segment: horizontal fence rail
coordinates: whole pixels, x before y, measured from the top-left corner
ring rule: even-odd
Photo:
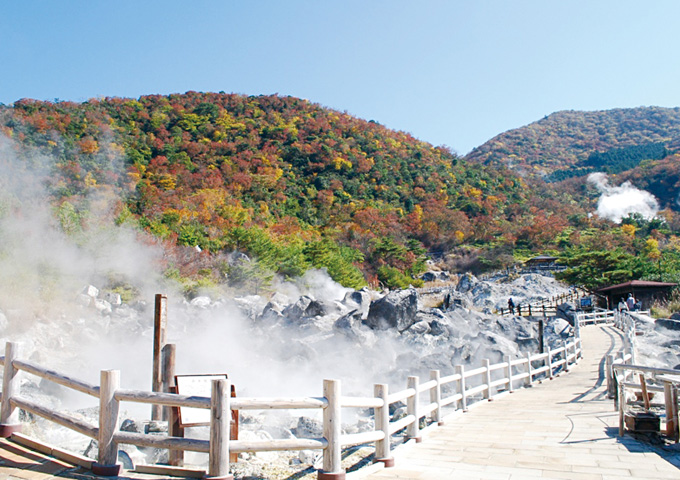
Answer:
[[[392,393],[386,384],[375,384],[372,397],[342,396],[340,381],[324,380],[322,397],[265,398],[231,397],[229,380],[212,380],[210,397],[181,395],[173,393],[121,389],[118,370],[102,371],[99,387],[19,359],[19,345],[8,341],[2,361],[4,369],[2,399],[0,406],[0,431],[6,436],[20,429],[17,410],[22,409],[96,440],[98,444],[98,459],[92,468],[97,474],[118,475],[117,454],[118,444],[209,453],[208,476],[229,476],[229,454],[291,450],[322,450],[324,467],[317,473],[320,480],[343,478],[344,472],[341,467],[341,449],[348,446],[375,443],[375,461],[390,466],[395,462],[390,452],[393,435],[398,434],[407,439],[420,441],[422,422],[441,424],[443,417],[442,411],[445,407],[466,411],[470,405],[556,375],[567,370],[581,358],[581,341],[578,335],[558,348],[520,358],[504,357],[501,362],[492,364],[487,360],[473,368],[457,364],[452,374],[442,376],[438,370],[431,371],[429,377],[421,382],[418,376],[409,376],[406,388]],[[321,412],[323,419],[323,437],[253,441],[230,439],[229,426],[230,412],[240,410],[268,410],[273,409],[311,409]],[[120,401],[169,407],[186,407],[210,410],[210,440],[119,431]],[[91,425],[82,420],[36,404],[22,397],[19,392],[19,375],[21,371],[97,398],[100,406],[98,425]],[[365,433],[341,434],[341,410],[347,408],[373,409],[374,429]],[[390,407],[396,403],[406,404],[403,418],[390,418]]]

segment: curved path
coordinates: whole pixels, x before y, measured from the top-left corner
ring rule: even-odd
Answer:
[[[630,436],[618,437],[618,417],[613,400],[607,398],[604,365],[606,354],[621,348],[622,340],[618,331],[611,327],[590,326],[582,328],[583,358],[569,373],[549,381],[496,398],[491,404],[478,403],[466,413],[454,414],[445,419],[445,425],[428,431],[422,443],[403,445],[394,451],[396,466],[364,477],[371,480],[402,479],[443,480],[485,479],[494,480],[539,479],[603,480],[630,479],[680,479],[680,449],[671,454],[639,442]]]

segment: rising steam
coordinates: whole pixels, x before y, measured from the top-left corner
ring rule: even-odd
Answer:
[[[602,194],[598,202],[596,214],[601,217],[620,223],[622,219],[632,213],[638,213],[648,220],[656,216],[659,210],[659,205],[657,200],[651,193],[634,187],[629,181],[625,182],[619,186],[610,186],[606,173],[598,172],[589,175],[587,181],[595,186]]]

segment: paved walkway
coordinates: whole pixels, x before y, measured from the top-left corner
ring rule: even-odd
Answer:
[[[560,479],[581,480],[680,479],[680,449],[674,455],[656,449],[637,441],[629,435],[618,437],[618,416],[612,400],[606,397],[606,381],[604,375],[604,359],[608,351],[620,348],[622,341],[617,331],[610,327],[591,326],[582,328],[583,358],[568,374],[495,399],[492,403],[477,404],[466,413],[448,416],[443,427],[432,429],[420,444],[405,445],[395,450],[396,467],[379,471],[365,478],[372,480],[401,479],[446,480],[474,480]]]

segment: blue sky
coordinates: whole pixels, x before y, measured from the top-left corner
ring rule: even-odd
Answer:
[[[100,96],[137,97],[148,94],[182,93],[190,90],[295,96],[403,131],[436,145],[447,145],[461,155],[506,130],[526,125],[558,110],[598,110],[649,105],[680,107],[680,1],[548,1],[544,0],[434,1],[429,0],[261,1],[153,1],[51,1],[22,0],[0,3],[0,103],[9,104],[21,98],[81,101]]]

